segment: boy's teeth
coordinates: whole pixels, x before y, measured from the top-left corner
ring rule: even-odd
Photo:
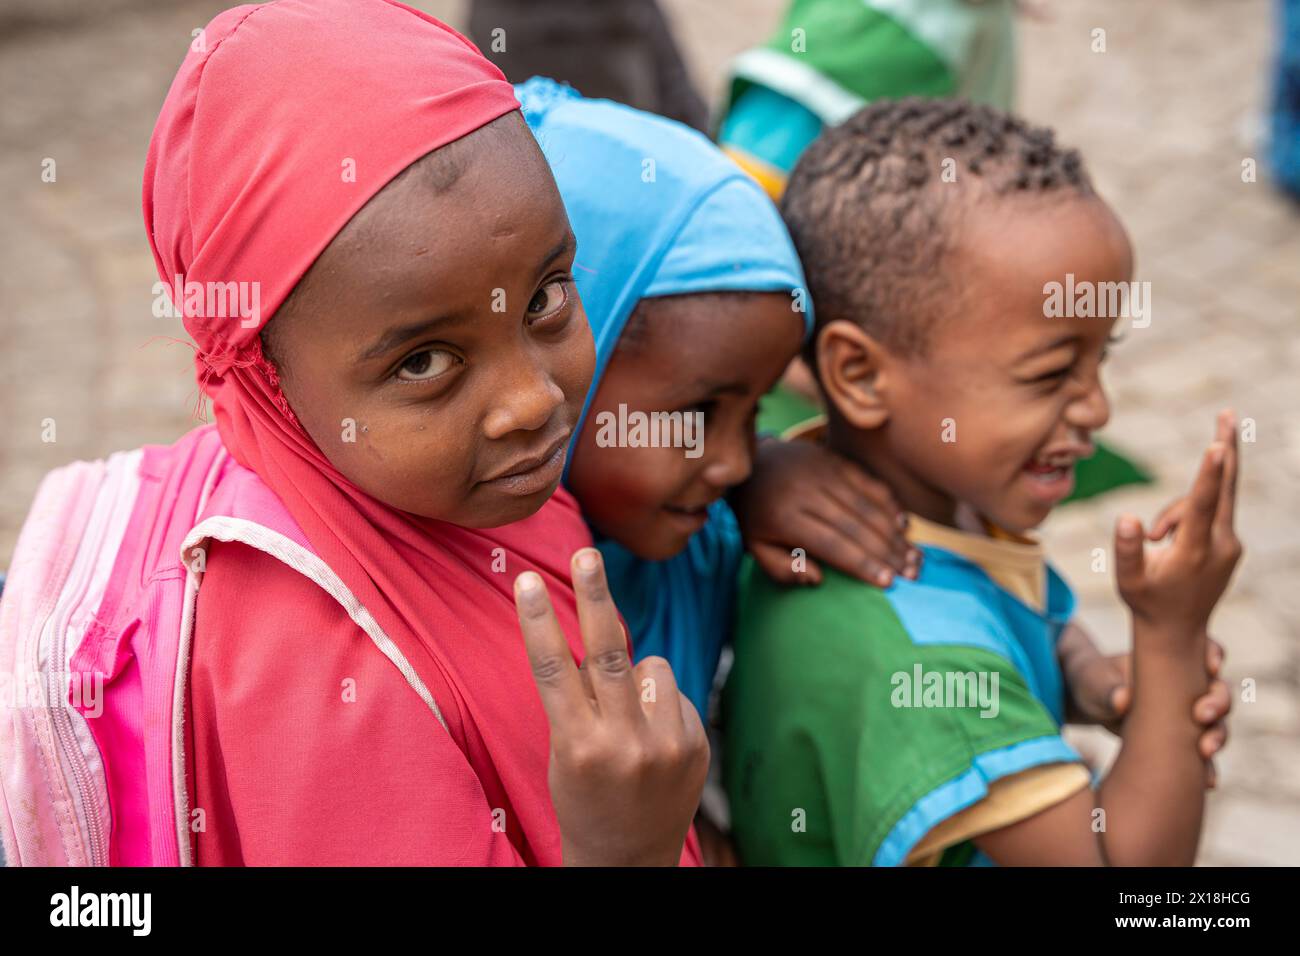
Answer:
[[[1055,462],[1050,461],[1034,460],[1025,469],[1032,477],[1045,482],[1050,482],[1058,480],[1066,476],[1073,464],[1071,460]]]

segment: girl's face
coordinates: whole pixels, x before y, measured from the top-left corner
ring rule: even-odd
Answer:
[[[558,486],[568,444],[592,376],[595,359],[591,335],[570,274],[575,252],[574,239],[552,175],[517,111],[420,160],[371,200],[328,245],[268,327],[269,350],[279,369],[285,395],[308,434],[337,469],[367,494],[407,512],[471,527],[492,527],[520,520],[536,512]]]
[[[791,297],[784,293],[715,293],[649,299],[641,301],[601,380],[575,449],[568,485],[596,530],[643,558],[662,561],[680,552],[705,522],[707,507],[749,476],[755,444],[754,423],[759,398],[770,389],[799,347],[803,330],[802,315],[792,309]],[[682,416],[702,415],[702,438],[695,447],[651,447],[646,444],[652,434],[666,435],[674,412]],[[684,439],[692,433],[684,426],[680,433]]]

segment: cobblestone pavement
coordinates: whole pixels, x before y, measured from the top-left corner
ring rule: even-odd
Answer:
[[[1055,125],[1064,141],[1082,147],[1099,186],[1127,223],[1138,250],[1139,277],[1153,283],[1153,321],[1116,349],[1109,376],[1116,413],[1108,437],[1152,466],[1159,484],[1064,509],[1046,528],[1051,550],[1079,591],[1083,618],[1105,647],[1123,649],[1128,628],[1106,575],[1091,571],[1093,548],[1109,548],[1111,523],[1122,509],[1149,515],[1183,487],[1211,429],[1214,410],[1229,404],[1255,424],[1254,442],[1245,445],[1239,519],[1248,555],[1213,630],[1229,650],[1229,682],[1255,681],[1256,701],[1235,703],[1231,744],[1220,761],[1221,786],[1211,799],[1202,863],[1300,864],[1300,577],[1300,518],[1293,489],[1300,478],[1300,444],[1295,367],[1300,366],[1300,216],[1265,181],[1242,182],[1242,160],[1260,157],[1273,8],[1265,1],[1092,0],[1089,4],[1058,5],[1022,24],[1020,107],[1031,119]],[[6,105],[0,116],[0,303],[5,345],[0,391],[0,567],[7,562],[27,505],[43,472],[56,465],[146,443],[171,441],[192,425],[196,396],[188,348],[166,340],[183,334],[173,320],[151,317],[153,265],[143,234],[139,197],[144,151],[159,105],[191,34],[225,4],[209,2],[10,0],[0,12],[0,82]],[[700,88],[716,94],[726,58],[764,37],[784,4],[779,0],[668,0],[667,5]],[[1103,760],[1114,746],[1101,731],[1080,735],[1080,745]],[[425,2],[429,11],[462,23],[459,3]],[[1093,29],[1106,30],[1107,52],[1091,52]],[[56,182],[42,182],[42,161],[55,160]],[[56,441],[41,441],[52,419]]]

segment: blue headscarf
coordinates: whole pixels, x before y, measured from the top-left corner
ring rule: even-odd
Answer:
[[[596,373],[575,433],[575,443],[602,377],[628,320],[641,298],[692,293],[736,291],[787,291],[796,293],[807,335],[813,324],[802,272],[792,243],[776,209],[761,188],[702,135],[682,124],[605,100],[585,99],[572,88],[538,77],[515,88],[525,115],[552,169],[578,242],[575,278],[595,340]],[[647,561],[608,539],[596,541],[604,557],[612,593],[630,629],[636,658],[659,654],[669,660],[680,687],[704,715],[721,651],[729,636],[737,572],[743,548],[735,517],[723,500],[712,505],[708,520],[682,553],[667,561]]]

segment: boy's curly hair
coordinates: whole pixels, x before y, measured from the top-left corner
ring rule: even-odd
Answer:
[[[1092,195],[1091,184],[1077,150],[1059,148],[1050,129],[1031,126],[1015,116],[964,100],[911,98],[877,101],[861,109],[841,125],[827,129],[802,155],[787,184],[780,208],[802,261],[819,328],[836,318],[854,321],[890,347],[908,355],[922,353],[932,324],[956,298],[955,278],[942,268],[942,260],[950,250],[953,230],[966,204],[982,196],[1020,194]]]

